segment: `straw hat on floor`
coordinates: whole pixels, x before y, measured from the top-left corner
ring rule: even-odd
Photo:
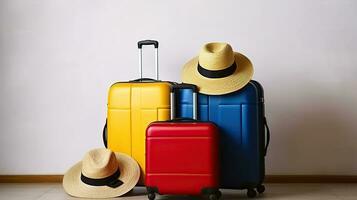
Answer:
[[[63,186],[65,191],[72,196],[86,198],[108,198],[117,197],[125,194],[135,187],[140,177],[140,171],[139,166],[136,161],[126,154],[120,153],[115,153],[107,149],[102,148],[92,150],[85,154],[83,160],[71,167],[65,174],[63,180]]]

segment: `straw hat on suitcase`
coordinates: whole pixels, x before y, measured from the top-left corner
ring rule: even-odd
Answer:
[[[201,50],[198,56],[192,59],[184,65],[182,76],[183,82],[197,85],[200,93],[211,95],[220,95],[230,93],[238,90],[244,87],[251,79],[253,75],[253,69],[252,64],[248,58],[242,54],[234,51],[230,45],[226,43],[213,42],[204,45]]]

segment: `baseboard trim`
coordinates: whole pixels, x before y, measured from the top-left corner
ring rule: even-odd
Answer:
[[[357,183],[357,175],[267,175],[265,179],[266,184],[267,183]]]
[[[0,175],[0,183],[58,183],[62,182],[63,176],[64,175]]]
[[[350,175],[352,176],[344,175],[267,175],[265,179],[265,183],[357,183],[357,175]],[[62,182],[63,175],[0,175],[0,183],[58,183]]]

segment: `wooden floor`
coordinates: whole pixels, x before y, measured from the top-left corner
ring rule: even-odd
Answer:
[[[357,184],[266,184],[266,192],[261,196],[255,199],[261,199],[268,200],[272,199],[289,200],[357,200]],[[73,198],[67,195],[63,190],[61,184],[56,183],[26,184],[13,183],[9,184],[3,183],[5,184],[0,184],[0,200],[52,200],[75,199],[79,198]],[[245,191],[226,190],[222,190],[223,193],[222,200],[246,199]],[[134,190],[129,196],[118,198],[115,199],[136,200],[147,200],[145,193],[145,188],[134,188]],[[200,199],[200,198],[176,196],[158,196],[157,199],[168,200],[189,200]]]

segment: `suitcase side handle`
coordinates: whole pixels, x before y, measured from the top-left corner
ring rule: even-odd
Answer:
[[[270,142],[270,130],[267,123],[266,117],[264,117],[264,126],[266,130],[266,135],[267,133],[266,138],[266,142],[264,150],[264,156],[266,156],[268,147]]]
[[[108,136],[107,132],[108,134],[107,129],[107,118],[103,129],[103,135],[102,136],[104,145],[107,149],[107,143],[108,139],[107,141]]]
[[[155,70],[156,80],[159,80],[159,75],[158,58],[158,48],[159,44],[158,41],[154,40],[143,40],[138,42],[139,56],[139,68],[140,78],[143,78],[142,61],[142,46],[149,45],[154,45],[155,49]]]
[[[177,90],[184,89],[191,89],[193,92],[193,107],[193,119],[196,120],[197,120],[197,92],[198,90],[196,85],[184,83],[180,83],[182,84],[176,84],[171,86],[170,97],[171,108],[170,117],[171,120],[175,119],[176,113],[176,109],[175,94]]]

